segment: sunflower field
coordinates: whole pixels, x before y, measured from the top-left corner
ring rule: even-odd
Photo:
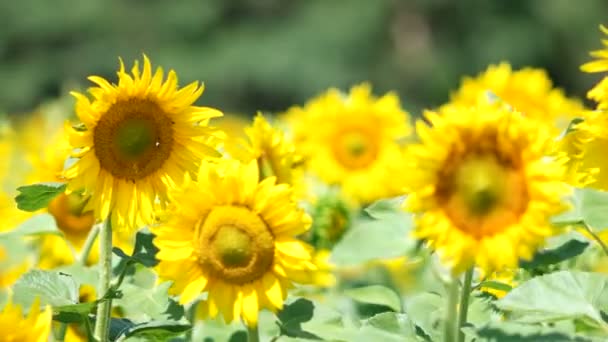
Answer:
[[[498,341],[608,341],[608,5],[600,0],[575,5],[567,0],[498,2],[433,0],[265,1],[56,1],[27,0],[0,4],[0,76],[0,158],[0,342],[107,341],[239,342]]]

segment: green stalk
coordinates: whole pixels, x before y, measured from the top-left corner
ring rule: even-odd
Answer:
[[[457,310],[459,283],[456,277],[453,277],[448,289],[448,298],[446,314],[446,318],[444,324],[444,342],[453,342],[456,340],[454,324],[457,322]]]
[[[79,256],[78,261],[82,266],[86,265],[86,262],[89,256],[91,250],[97,237],[99,234],[100,229],[100,225],[103,225],[103,223],[99,224],[96,224],[93,226],[86,239],[81,252]]]
[[[465,342],[465,337],[464,333],[461,328],[466,324],[468,311],[469,299],[471,291],[472,280],[473,274],[473,266],[470,269],[466,271],[463,285],[461,295],[459,309],[459,316],[457,329],[458,333],[458,342]]]
[[[252,327],[247,325],[248,333],[248,337],[247,341],[250,342],[258,342],[260,341],[259,336],[258,325],[256,322],[256,325]]]
[[[585,224],[583,225],[587,231],[601,247],[606,255],[608,255],[608,248],[604,242],[601,239],[592,229],[588,224]]]
[[[98,288],[98,297],[106,295],[110,288],[111,274],[112,240],[112,230],[110,216],[110,214],[101,228],[100,235],[100,254],[99,258],[100,278]],[[111,298],[105,298],[98,306],[94,332],[94,335],[97,341],[103,342],[108,341],[111,306]]]

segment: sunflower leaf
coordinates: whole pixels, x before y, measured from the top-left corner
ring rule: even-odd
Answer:
[[[53,271],[32,270],[22,275],[13,286],[13,298],[14,302],[19,304],[23,307],[30,307],[36,297],[40,297],[40,305],[50,305],[54,307],[59,307],[73,305],[77,304],[79,300],[78,283],[69,275],[64,273]]]
[[[511,312],[514,320],[524,323],[531,323],[552,322],[569,319],[578,319],[592,326],[608,329],[608,324],[603,320],[602,311],[608,310],[608,277],[602,274],[573,271],[561,271],[534,278],[513,289],[503,298],[495,302],[496,306],[502,310]]]
[[[401,298],[392,290],[386,287],[377,285],[373,285],[371,286],[349,289],[344,292],[345,295],[357,301],[365,303],[387,306],[395,312],[401,312]]]
[[[46,208],[52,199],[65,191],[67,184],[65,183],[52,182],[50,183],[41,183],[25,186],[18,187],[17,190],[21,193],[15,198],[18,208],[25,211],[35,211],[39,209]]]
[[[581,206],[580,210],[582,217],[586,224],[594,228],[594,230],[599,231],[608,228],[608,210],[605,209],[608,207],[608,192],[591,189],[581,189],[577,191],[581,197]]]
[[[571,239],[556,248],[537,252],[531,261],[520,261],[520,267],[527,269],[533,269],[538,267],[551,265],[559,263],[582,254],[589,245],[588,242],[575,239]]]
[[[561,330],[555,327],[547,327],[536,325],[507,322],[492,322],[478,329],[475,333],[480,339],[491,341],[511,341],[534,342],[551,342],[560,341],[564,342],[568,341],[583,342],[591,340],[580,337],[573,336],[571,332]]]
[[[151,321],[134,325],[128,328],[124,333],[125,337],[130,337],[134,336],[143,337],[154,340],[164,340],[170,337],[190,330],[192,327],[188,321],[178,321],[166,320],[164,321]]]
[[[42,213],[33,216],[18,226],[16,228],[5,233],[2,235],[7,235],[9,234],[19,236],[29,236],[49,234],[58,235],[62,235],[61,231],[57,227],[56,222],[53,216],[47,213]]]

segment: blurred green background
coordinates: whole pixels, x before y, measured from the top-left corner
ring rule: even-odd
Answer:
[[[257,110],[281,111],[293,104],[299,104],[330,86],[344,88],[361,81],[372,81],[376,93],[396,89],[407,109],[416,115],[420,109],[437,106],[448,99],[449,91],[457,88],[462,76],[476,74],[491,63],[508,60],[516,67],[533,66],[546,68],[556,84],[570,94],[582,98],[598,77],[580,72],[579,65],[589,60],[588,51],[600,47],[599,23],[608,24],[608,0],[522,0],[500,1],[474,0],[461,1],[439,0],[184,0],[84,0],[21,0],[0,1],[0,111],[17,114],[31,111],[43,100],[67,94],[70,89],[87,87],[86,75],[96,74],[114,80],[119,55],[129,64],[145,52],[154,64],[176,69],[183,85],[194,80],[204,80],[207,90],[198,104],[212,105],[225,111],[250,114]]]

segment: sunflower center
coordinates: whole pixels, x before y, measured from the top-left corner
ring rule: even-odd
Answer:
[[[274,238],[266,224],[258,215],[247,208],[235,206],[219,206],[212,209],[208,215],[199,222],[196,231],[196,238],[198,242],[196,246],[196,252],[200,265],[212,276],[234,284],[241,284],[260,279],[270,268],[274,259]]]
[[[102,168],[116,177],[134,181],[151,174],[161,168],[171,153],[173,142],[173,123],[158,105],[151,100],[139,99],[128,99],[130,100],[119,101],[112,105],[101,117],[94,130],[94,149]]]
[[[137,118],[126,120],[117,128],[116,137],[117,150],[126,158],[136,158],[144,153],[149,149],[154,148],[158,140],[156,136],[154,127],[149,120]]]
[[[230,225],[219,227],[212,244],[214,252],[225,267],[239,267],[246,266],[251,260],[253,255],[251,239],[248,234],[237,227]]]
[[[528,202],[527,191],[522,170],[517,169],[511,165],[500,161],[492,154],[465,156],[446,178],[447,184],[440,184],[439,191],[445,212],[456,224],[458,228],[478,238],[498,233],[516,221],[525,210]]]
[[[338,134],[337,141],[334,147],[334,155],[340,164],[349,169],[355,169],[364,168],[370,165],[376,159],[378,150],[373,136],[369,134],[363,129],[352,129]]]
[[[72,193],[68,195],[62,194],[56,197],[49,203],[48,208],[49,212],[54,218],[59,229],[66,234],[67,238],[78,238],[86,236],[94,224],[94,217],[92,212],[82,213],[83,209],[86,204],[87,199],[76,193]]]

